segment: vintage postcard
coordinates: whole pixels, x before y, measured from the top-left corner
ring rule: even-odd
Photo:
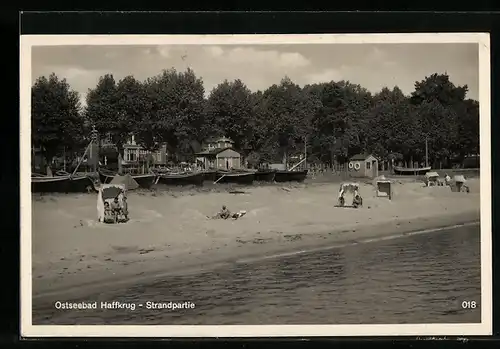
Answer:
[[[21,36],[20,102],[21,146],[21,285],[22,335],[28,337],[79,336],[102,337],[194,337],[439,336],[487,335],[492,333],[490,82],[489,34],[478,33],[427,34],[279,35]]]

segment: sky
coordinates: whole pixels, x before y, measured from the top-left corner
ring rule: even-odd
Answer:
[[[414,90],[414,83],[434,73],[447,73],[455,85],[469,85],[468,98],[479,99],[479,61],[478,44],[458,43],[420,44],[304,44],[262,45],[209,45],[115,46],[32,46],[32,83],[40,76],[47,76],[54,72],[61,78],[65,78],[74,90],[79,92],[83,106],[88,90],[95,87],[100,76],[111,72],[117,81],[130,74],[140,80],[160,74],[163,69],[174,68],[180,72],[190,67],[204,82],[206,96],[215,87],[226,79],[230,81],[240,79],[253,91],[265,89],[287,76],[294,82],[302,86],[311,83],[345,80],[358,84],[375,93],[386,87],[398,86],[406,95]]]

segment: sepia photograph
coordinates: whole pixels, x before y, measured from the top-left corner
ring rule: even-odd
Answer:
[[[21,283],[22,331],[25,336],[108,336],[217,337],[400,335],[491,335],[491,227],[490,94],[489,35],[480,33],[444,34],[125,36],[21,36]]]

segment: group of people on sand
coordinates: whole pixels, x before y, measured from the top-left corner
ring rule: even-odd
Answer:
[[[241,217],[247,213],[243,210],[233,213],[230,212],[225,205],[223,205],[221,210],[215,215],[212,217],[208,217],[207,215],[207,218],[216,219],[223,219],[225,220],[231,218],[235,220]]]
[[[128,207],[127,200],[126,196],[123,196],[121,204],[116,196],[110,204],[108,201],[104,201],[104,221],[108,223],[116,223],[121,220],[128,221]]]

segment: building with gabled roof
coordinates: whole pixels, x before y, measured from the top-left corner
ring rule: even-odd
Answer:
[[[230,138],[224,137],[214,138],[208,139],[204,142],[202,151],[195,154],[196,156],[197,164],[206,169],[222,169],[227,170],[234,169],[238,169],[242,167],[241,154],[234,149],[233,146],[234,142]]]
[[[350,173],[352,177],[363,177],[374,178],[378,176],[378,159],[371,154],[356,154],[349,159],[348,167]]]

